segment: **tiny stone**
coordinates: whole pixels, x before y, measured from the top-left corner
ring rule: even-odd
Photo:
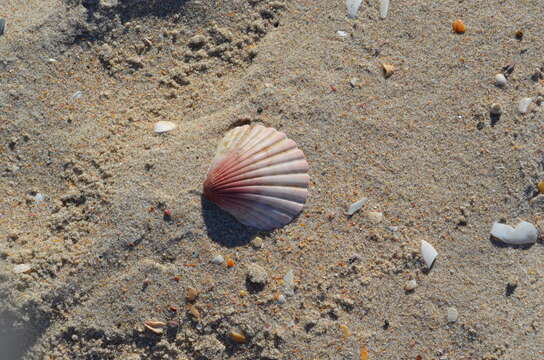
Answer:
[[[405,291],[408,292],[415,290],[417,286],[417,283],[415,279],[411,279],[413,280],[409,280],[405,283],[404,288]]]
[[[493,103],[490,108],[490,114],[497,115],[503,114],[502,113],[502,109],[499,103]]]
[[[282,293],[277,299],[277,303],[280,304],[284,304],[286,302],[286,298]]]
[[[526,97],[526,98],[521,99],[518,106],[518,111],[522,114],[524,114],[528,112],[530,104],[532,103],[532,98],[530,98]]]
[[[452,307],[449,307],[447,311],[447,320],[452,323],[457,321],[458,317],[458,312],[456,308]]]
[[[531,80],[532,80],[536,82],[543,78],[543,75],[541,70],[537,68],[533,74],[532,73]]]
[[[263,246],[263,240],[262,238],[257,236],[253,240],[252,238],[251,244],[253,248],[257,249],[261,249]]]
[[[368,215],[369,220],[376,224],[380,223],[383,219],[383,214],[384,213],[371,211],[372,212],[368,212],[367,217]]]
[[[349,34],[347,32],[343,31],[339,31],[341,30],[337,31],[337,35],[340,37],[347,37]]]
[[[0,36],[4,34],[6,26],[6,20],[2,18],[0,18]]]
[[[502,74],[501,73],[496,75],[495,76],[495,85],[499,87],[503,87],[506,86],[507,82],[507,81],[506,77]]]
[[[27,273],[31,271],[32,269],[30,265],[26,264],[18,264],[20,265],[16,265],[13,269],[14,273],[19,274],[23,273]]]
[[[206,38],[202,35],[194,35],[189,41],[189,46],[193,48],[201,48],[206,42]]]
[[[212,259],[211,262],[214,264],[219,265],[223,263],[224,263],[224,257],[222,255],[218,255]]]
[[[268,275],[265,269],[260,266],[256,264],[251,264],[248,266],[247,279],[252,285],[257,286],[260,288],[264,287],[268,281]]]
[[[544,101],[544,97],[542,96],[538,96],[535,101],[535,102],[539,107]]]

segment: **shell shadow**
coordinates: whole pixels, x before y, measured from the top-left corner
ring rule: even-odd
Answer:
[[[201,199],[202,213],[208,235],[212,240],[226,247],[235,247],[247,245],[249,242],[261,232],[255,229],[250,228],[240,223],[232,216],[207,199],[201,194]]]
[[[491,235],[489,239],[492,245],[498,248],[511,248],[516,249],[527,250],[531,248],[531,247],[535,245],[535,243],[517,245],[513,244],[508,244],[503,242]]]

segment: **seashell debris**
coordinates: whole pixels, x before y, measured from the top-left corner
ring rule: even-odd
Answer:
[[[346,0],[346,4],[348,16],[350,18],[356,18],[358,10],[362,2],[362,0]]]
[[[348,33],[344,31],[338,30],[337,32],[337,36],[344,38],[344,37],[348,37],[349,35]]]
[[[31,271],[32,269],[30,265],[26,264],[19,264],[14,266],[13,271],[16,274],[27,273]]]
[[[307,199],[309,182],[308,165],[303,153],[297,146],[295,142],[279,131],[259,125],[244,125],[230,130],[220,142],[214,159],[203,186],[204,196],[232,215],[242,224],[262,230],[271,230],[288,224],[301,212]]]
[[[528,112],[530,104],[532,103],[533,99],[528,97],[521,99],[518,106],[518,111],[522,114],[524,114]]]
[[[493,225],[491,231],[491,235],[496,238],[507,244],[518,245],[528,244],[535,243],[538,237],[538,231],[534,225],[526,221],[522,221],[514,228],[508,225],[496,222]]]
[[[352,204],[351,204],[346,213],[346,215],[350,216],[352,215],[364,206],[364,205],[368,200],[369,199],[365,197],[356,202]]]
[[[154,132],[158,133],[162,133],[170,131],[175,129],[177,126],[175,123],[167,121],[160,121],[154,124]]]
[[[495,75],[495,85],[499,87],[503,87],[506,86],[507,82],[507,80],[505,76],[501,73]]]
[[[389,78],[396,70],[395,66],[390,64],[384,63],[382,63],[382,66],[385,78]]]
[[[428,269],[431,269],[432,266],[438,254],[438,253],[431,244],[422,239],[421,244],[421,253],[424,261]]]
[[[458,317],[458,311],[457,309],[453,307],[449,307],[447,310],[447,320],[449,323],[453,323],[457,321]]]
[[[380,0],[380,17],[384,20],[387,16],[389,8],[389,0]]]

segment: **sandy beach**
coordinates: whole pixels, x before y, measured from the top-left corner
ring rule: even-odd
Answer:
[[[0,39],[0,360],[36,359],[317,360],[417,359],[455,360],[544,359],[544,29],[544,3],[540,0],[392,0],[386,18],[380,17],[378,0],[363,1],[354,19],[347,16],[345,0],[212,0],[1,0],[0,17],[7,21]],[[309,196],[301,215],[287,225],[267,233],[243,225],[202,195],[202,186],[218,144],[228,130],[246,124],[276,128],[298,144],[309,164]],[[515,226],[522,220],[536,225],[539,240],[526,246],[507,245],[489,234],[495,221]],[[429,270],[420,251],[423,239],[439,253]],[[176,129],[160,134],[153,130],[158,121],[173,122]],[[345,215],[350,205],[365,197],[368,201],[352,215]],[[465,33],[456,33],[451,26],[458,18],[465,24]],[[497,83],[496,74],[504,74],[504,83]]]

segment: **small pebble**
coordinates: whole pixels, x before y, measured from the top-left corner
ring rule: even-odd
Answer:
[[[490,107],[490,114],[495,115],[501,115],[502,113],[502,109],[499,103],[493,103]]]
[[[417,287],[417,283],[415,279],[412,279],[407,281],[404,286],[404,290],[408,292],[415,290]]]
[[[352,204],[351,204],[346,213],[346,215],[350,216],[352,215],[362,207],[368,200],[368,198],[362,198],[362,199]]]
[[[390,64],[384,63],[382,63],[382,66],[385,78],[389,78],[396,70],[395,66]]]
[[[537,185],[538,191],[543,194],[544,194],[544,181],[540,181]]]
[[[58,61],[56,59],[52,58],[48,58],[47,61],[49,63],[55,63]]]
[[[226,263],[227,267],[231,268],[235,266],[235,264],[234,260],[233,260],[229,258],[229,259],[226,260]]]
[[[376,224],[382,222],[383,218],[383,214],[384,213],[371,211],[367,215],[370,221]]]
[[[262,238],[257,236],[253,240],[252,238],[251,244],[253,248],[257,249],[261,249],[263,246],[263,240]]]
[[[505,76],[501,73],[495,75],[495,85],[499,87],[503,87],[506,86],[507,82],[507,80]]]
[[[522,114],[524,114],[528,112],[529,111],[529,107],[532,102],[532,98],[530,98],[526,97],[526,98],[521,99],[518,106],[518,111]]]
[[[38,204],[39,204],[44,201],[45,197],[43,194],[39,193],[37,193],[34,198],[35,198],[35,203]]]
[[[343,38],[348,36],[349,34],[347,32],[343,31],[339,31],[341,30],[337,31],[337,34],[338,36]]]
[[[212,259],[211,262],[214,264],[219,265],[223,263],[224,263],[224,257],[222,255],[218,255]]]
[[[6,26],[6,20],[2,18],[0,18],[0,36],[4,34]]]
[[[448,322],[452,323],[457,321],[458,317],[458,312],[456,308],[452,307],[449,307],[447,311],[447,318]]]
[[[349,82],[352,88],[354,88],[358,87],[358,85],[359,79],[357,78],[351,78]]]
[[[71,97],[72,100],[76,100],[82,97],[83,96],[83,92],[81,91],[76,91]]]
[[[539,106],[543,105],[541,104],[544,103],[544,97],[542,96],[538,96],[535,101],[535,103]]]
[[[247,275],[247,279],[252,285],[257,286],[261,288],[265,286],[268,281],[268,275],[265,269],[259,265],[255,264],[250,264],[248,267]]]
[[[462,20],[458,19],[452,24],[452,28],[455,33],[462,34],[464,33],[466,29],[465,25]]]
[[[13,272],[17,274],[26,273],[30,272],[32,269],[30,265],[26,264],[18,264],[20,265],[16,265],[13,269]]]

